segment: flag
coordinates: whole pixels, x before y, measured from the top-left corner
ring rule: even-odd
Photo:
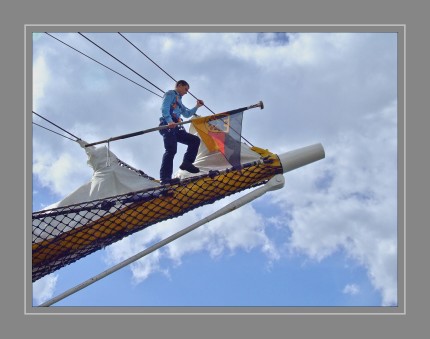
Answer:
[[[192,119],[192,123],[194,127],[210,152],[217,151],[221,152],[232,166],[240,166],[241,136],[243,111],[233,113],[229,112],[216,114],[211,116]]]

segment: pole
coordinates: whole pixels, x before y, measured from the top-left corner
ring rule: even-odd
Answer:
[[[231,212],[263,195],[269,191],[277,190],[283,187],[285,182],[283,175],[278,174],[273,177],[263,186],[239,198],[215,212],[193,224],[146,249],[101,273],[76,286],[53,298],[39,305],[39,307],[45,307],[50,306],[78,291],[113,273],[122,268],[138,260],[182,236],[215,219],[221,216]]]
[[[92,143],[86,144],[85,147],[88,147],[100,144],[109,142],[128,138],[148,133],[161,130],[163,129],[170,128],[166,125],[164,125],[144,130],[135,132],[114,137],[100,141]],[[262,101],[261,101],[256,104],[221,113],[219,114],[233,114],[237,113],[254,108],[260,107],[262,110],[264,107],[264,105]],[[185,121],[177,123],[175,124],[177,125],[181,125],[188,124],[192,122],[192,120],[188,120],[190,121]]]
[[[135,132],[114,137],[100,141],[92,143],[86,144],[85,147],[88,147],[103,143],[124,139],[144,134],[160,130],[169,128],[169,126],[168,125],[164,125],[144,130]],[[186,124],[191,123],[191,119],[190,121],[185,121],[177,123],[175,124],[178,125],[182,125]]]

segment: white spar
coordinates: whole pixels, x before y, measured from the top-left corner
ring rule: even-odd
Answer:
[[[264,185],[226,205],[210,215],[204,218],[182,230],[159,242],[103,272],[72,288],[52,299],[43,303],[38,307],[45,307],[49,306],[109,275],[118,270],[139,259],[182,236],[209,222],[210,221],[235,210],[248,203],[249,203],[268,192],[283,188],[286,179],[280,174],[278,174],[273,177]],[[325,154],[322,144],[315,144],[278,155],[283,168],[283,173],[293,170],[324,158]]]
[[[313,145],[308,146],[291,151],[284,153],[278,155],[283,169],[283,173],[285,173],[298,168],[319,160],[323,159],[325,156],[325,152],[322,144],[318,143]]]

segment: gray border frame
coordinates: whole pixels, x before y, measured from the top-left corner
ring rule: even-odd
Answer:
[[[406,308],[405,289],[406,285],[405,266],[406,255],[405,208],[405,101],[405,85],[406,25],[125,25],[25,25],[25,80],[26,84],[25,123],[26,131],[31,130],[31,117],[32,89],[32,32],[117,32],[223,32],[274,32],[278,31],[299,32],[393,32],[398,34],[398,81],[397,85],[398,91],[398,194],[398,208],[397,212],[398,228],[398,306],[394,307],[230,307],[58,307],[54,305],[49,308],[32,307],[31,260],[31,251],[25,250],[25,279],[26,283],[25,296],[25,314],[112,314],[191,315],[246,315],[250,314],[265,315],[284,315],[288,314],[301,315],[309,314],[313,315],[322,314],[333,315],[344,314],[406,314]],[[29,189],[32,178],[32,172],[29,160],[26,166],[26,223],[25,227],[26,239],[26,249],[31,248],[31,212],[31,196]],[[25,138],[25,146],[27,151],[32,149],[31,138]],[[27,152],[27,161],[30,158]]]

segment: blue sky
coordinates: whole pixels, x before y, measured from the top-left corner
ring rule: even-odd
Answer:
[[[269,193],[251,204],[206,225],[133,264],[59,302],[57,306],[384,306],[397,305],[397,37],[395,33],[282,33],[277,34],[245,33],[162,33],[123,33],[135,44],[176,79],[186,79],[191,85],[190,92],[202,99],[211,110],[220,112],[263,101],[266,109],[250,111],[244,115],[243,135],[255,145],[279,154],[321,141],[326,151],[326,159],[285,174],[286,184],[282,190]],[[94,62],[45,34],[33,35],[33,110],[88,142],[94,141],[157,126],[161,99]],[[86,280],[203,217],[242,194],[238,194],[175,219],[154,225],[33,283],[33,304],[37,305]],[[39,210],[63,197],[91,179],[91,170],[86,163],[86,154],[77,143],[33,126],[33,210]],[[173,81],[152,64],[116,33],[84,33],[90,38],[163,90],[173,88]],[[111,149],[119,158],[157,178],[163,150],[161,136],[152,134],[111,143]],[[52,33],[58,38],[148,88],[158,92],[135,74],[75,33]],[[195,100],[189,95],[184,97],[185,106],[192,107]],[[175,162],[176,168],[184,150],[180,147]],[[51,128],[36,117],[33,121]],[[200,115],[211,114],[202,107]]]

